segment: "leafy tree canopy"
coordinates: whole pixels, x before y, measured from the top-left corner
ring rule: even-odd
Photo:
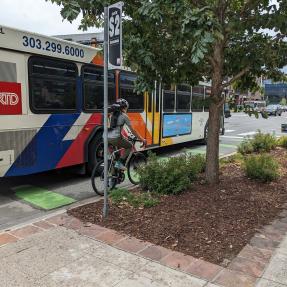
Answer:
[[[256,77],[263,76],[277,80],[282,79],[283,75],[280,69],[287,64],[287,46],[283,39],[287,32],[287,1],[279,0],[273,3],[267,0],[205,0],[201,1],[191,0],[158,0],[154,1],[146,0],[125,0],[124,5],[124,49],[126,64],[138,72],[141,82],[140,89],[152,86],[152,82],[156,79],[169,83],[187,82],[193,84],[203,79],[212,79],[212,74],[216,66],[221,70],[222,82],[228,79],[232,81],[240,80],[239,86],[254,86]],[[71,22],[82,13],[83,17],[80,28],[84,30],[88,27],[100,27],[103,23],[103,13],[104,5],[114,4],[114,1],[93,0],[49,0],[62,6],[61,14],[63,18]],[[221,47],[215,55],[215,48],[216,44]]]
[[[224,88],[235,83],[239,87],[256,88],[256,77],[262,76],[276,80],[284,79],[284,75],[280,69],[287,65],[287,45],[284,40],[287,34],[287,0],[281,0],[224,0],[126,0],[124,8],[124,53],[126,65],[134,69],[139,75],[137,88],[142,91],[153,87],[154,80],[158,80],[167,84],[184,83],[197,84],[199,80],[211,80],[211,92],[209,112],[207,152],[206,178],[208,182],[213,184],[219,181],[219,143],[220,115],[224,99],[222,95]],[[83,18],[80,28],[85,29],[90,26],[101,26],[103,22],[103,10],[105,5],[114,3],[114,1],[102,0],[47,0],[62,6],[61,14],[65,19],[72,21],[82,12]]]

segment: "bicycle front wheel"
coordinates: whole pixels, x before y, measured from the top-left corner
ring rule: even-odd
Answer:
[[[139,184],[139,178],[138,169],[144,165],[145,165],[147,161],[146,156],[142,153],[138,152],[133,155],[128,164],[127,170],[127,174],[129,179],[131,183],[136,185]]]
[[[93,189],[97,194],[103,196],[104,194],[104,161],[100,161],[94,168],[91,177],[91,181]],[[108,188],[109,190],[114,188],[116,184],[116,183],[115,179],[111,176],[109,174],[108,179]],[[110,160],[108,165],[109,166],[110,164]]]

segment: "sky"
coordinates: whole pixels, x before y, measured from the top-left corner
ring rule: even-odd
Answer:
[[[60,12],[60,6],[51,3],[44,0],[0,0],[0,25],[2,25],[20,29],[47,35],[52,35],[69,34],[82,33],[78,28],[81,19],[79,16],[72,24],[67,21],[63,21]],[[90,28],[87,32],[96,32],[99,30]]]

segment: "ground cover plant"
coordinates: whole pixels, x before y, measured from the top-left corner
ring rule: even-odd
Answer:
[[[147,208],[150,207],[154,206],[159,203],[159,199],[154,195],[153,197],[150,193],[135,193],[123,188],[119,188],[121,189],[115,189],[111,192],[109,196],[112,203],[120,207],[121,206],[131,206],[136,208],[143,207]]]

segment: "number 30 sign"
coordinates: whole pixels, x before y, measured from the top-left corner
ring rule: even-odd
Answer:
[[[122,10],[123,2],[119,2],[117,3],[112,5],[108,7],[109,32],[108,35],[109,35],[108,44],[108,53],[109,57],[108,64],[109,69],[121,69],[122,67]]]

